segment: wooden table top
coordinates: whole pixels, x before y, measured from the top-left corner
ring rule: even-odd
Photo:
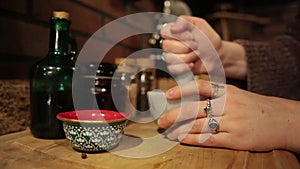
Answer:
[[[261,153],[257,153],[245,151],[238,151],[226,149],[198,147],[183,145],[168,141],[175,146],[162,153],[144,158],[133,158],[112,152],[105,152],[93,154],[87,154],[87,158],[83,159],[80,153],[72,149],[70,145],[66,139],[54,140],[37,139],[32,136],[29,129],[24,131],[0,136],[0,165],[2,169],[30,169],[34,168],[57,169],[63,168],[82,169],[124,169],[128,168],[133,169],[172,169],[176,168],[185,169],[258,169],[300,169],[300,165],[296,158],[291,152],[280,150],[275,150]],[[132,153],[140,153],[144,154],[142,150],[151,151],[156,148],[151,143],[147,142],[147,138],[151,138],[156,136],[161,137],[154,122],[145,124],[129,123],[126,128],[125,133],[127,135],[136,137],[141,141],[137,144],[133,144],[128,150],[123,150]],[[135,150],[135,148],[143,145],[145,149]],[[168,142],[166,138],[162,138]]]

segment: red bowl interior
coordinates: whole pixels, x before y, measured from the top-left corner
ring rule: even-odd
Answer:
[[[80,120],[87,121],[110,121],[121,120],[125,119],[129,117],[129,114],[124,113],[120,112],[113,111],[107,110],[77,110],[75,111],[74,111],[59,113],[57,116],[58,119],[65,121],[70,121],[68,120],[75,121],[82,121]]]

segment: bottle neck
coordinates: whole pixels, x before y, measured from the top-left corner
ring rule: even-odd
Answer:
[[[69,45],[69,31],[70,21],[63,19],[53,17],[50,19],[51,25],[50,31],[49,48],[49,54],[62,55],[68,55]]]

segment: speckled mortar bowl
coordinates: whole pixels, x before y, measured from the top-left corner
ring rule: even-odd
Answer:
[[[63,122],[63,127],[67,138],[75,150],[82,152],[92,153],[99,152],[112,149],[117,146],[121,139],[124,132],[124,129],[128,120],[128,114],[124,113],[106,110],[79,110],[75,111],[65,112],[57,114],[57,118]]]

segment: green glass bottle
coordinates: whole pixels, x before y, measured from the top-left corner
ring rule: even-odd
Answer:
[[[74,67],[74,56],[76,53],[76,47],[73,40],[70,38],[69,29],[70,26],[69,13],[62,11],[55,11],[50,20],[51,25],[50,30],[49,47],[49,51],[47,56],[35,64],[33,67],[30,85],[31,122],[31,131],[34,136],[38,138],[53,139],[66,138],[60,121],[56,117],[57,114],[61,112],[74,110],[72,95],[72,79]]]

